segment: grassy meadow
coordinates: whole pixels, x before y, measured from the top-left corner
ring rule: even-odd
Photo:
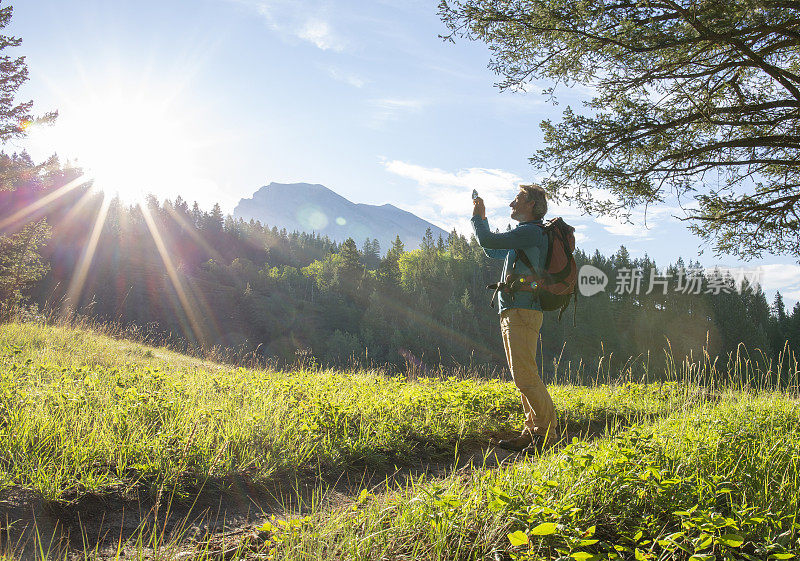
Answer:
[[[224,494],[225,482],[238,477],[257,487],[281,477],[304,478],[370,469],[392,471],[415,462],[453,462],[453,469],[364,489],[341,504],[318,503],[300,513],[285,513],[262,524],[234,550],[237,558],[312,559],[634,559],[789,559],[799,556],[800,410],[796,387],[772,388],[773,368],[788,369],[795,380],[799,369],[793,357],[760,371],[744,354],[724,371],[708,360],[673,362],[667,372],[646,375],[659,382],[635,383],[632,373],[617,372],[612,383],[551,386],[560,422],[562,444],[532,458],[513,456],[500,464],[459,466],[453,459],[461,447],[485,445],[489,438],[517,431],[522,422],[518,393],[511,382],[464,377],[408,379],[375,371],[337,371],[303,367],[288,371],[236,368],[82,330],[29,324],[0,325],[0,492],[22,488],[54,504],[136,488],[154,494],[167,487],[185,494],[211,482]],[[212,558],[210,550],[199,547],[195,558]]]

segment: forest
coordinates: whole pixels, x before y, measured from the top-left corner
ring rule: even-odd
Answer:
[[[463,366],[492,372],[505,367],[496,308],[491,310],[486,285],[497,280],[502,262],[487,258],[475,239],[453,231],[445,240],[428,234],[419,248],[405,247],[399,236],[388,249],[369,239],[339,243],[312,233],[293,232],[224,215],[218,204],[208,211],[181,198],[159,201],[151,195],[144,206],[132,206],[94,191],[77,170],[52,159],[47,166],[36,166],[25,153],[3,156],[6,167],[17,170],[20,180],[13,191],[0,191],[0,205],[29,226],[3,239],[11,246],[40,249],[39,273],[27,279],[19,273],[26,259],[11,260],[0,269],[0,291],[30,301],[25,313],[67,318],[77,314],[151,333],[184,349],[222,347],[235,350],[236,356],[285,364],[312,360],[325,366],[354,364],[404,371]],[[723,363],[743,345],[754,360],[774,361],[785,345],[800,351],[800,304],[788,312],[779,292],[770,303],[759,285],[739,284],[723,272],[703,271],[692,290],[678,279],[688,271],[702,271],[701,264],[683,261],[659,266],[647,256],[634,259],[623,245],[610,256],[578,247],[575,255],[578,266],[589,264],[603,271],[610,281],[605,290],[571,304],[559,322],[557,313],[546,312],[537,356],[547,378],[568,365],[583,376],[595,376],[602,357],[616,366],[633,363],[656,368],[669,358],[701,357],[704,349]],[[642,271],[640,290],[614,290],[614,282],[635,270]],[[647,291],[652,273],[669,283]],[[19,243],[27,235],[32,243]]]

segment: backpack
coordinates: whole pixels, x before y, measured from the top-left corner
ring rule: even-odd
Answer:
[[[577,305],[577,266],[574,256],[575,245],[574,228],[565,223],[560,216],[549,221],[542,227],[548,239],[548,247],[544,270],[542,276],[519,276],[519,278],[508,278],[505,283],[498,283],[511,290],[535,291],[543,311],[560,310],[558,318],[559,322],[570,301],[570,297],[574,299],[575,305],[573,309],[573,326],[575,326],[575,313]],[[517,248],[515,261],[512,265],[512,271],[517,260],[521,260],[530,270],[535,271],[523,250]]]

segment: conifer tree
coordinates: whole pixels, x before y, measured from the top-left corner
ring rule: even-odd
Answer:
[[[769,336],[774,358],[783,350],[788,337],[789,325],[789,317],[787,316],[784,301],[780,291],[776,291],[770,311]]]
[[[24,56],[14,57],[3,54],[0,58],[0,90],[2,94],[0,98],[0,144],[4,144],[10,140],[24,136],[29,126],[34,122],[41,123],[53,122],[57,113],[49,113],[39,118],[35,119],[31,112],[33,101],[18,103],[15,99],[16,93],[28,78],[28,71]],[[21,38],[0,34],[0,51],[19,46],[22,42]],[[0,7],[0,29],[7,27],[11,22],[13,10],[12,6]],[[0,184],[0,189],[7,188],[7,185]]]
[[[380,261],[380,245],[377,239],[366,238],[362,247],[363,261],[366,267],[371,270],[376,268]]]
[[[22,298],[25,290],[42,278],[49,268],[44,262],[40,254],[40,249],[50,236],[51,232],[46,220],[42,220],[27,225],[18,233],[8,236],[0,236],[0,320],[6,319]]]
[[[395,239],[392,243],[389,253],[390,251],[396,259],[404,252],[404,245],[398,234]],[[388,252],[387,255],[388,257]]]
[[[787,333],[787,339],[796,356],[800,356],[800,302],[797,302],[793,308],[792,313],[788,320]]]
[[[385,290],[392,292],[399,289],[401,281],[401,272],[399,266],[399,259],[404,251],[404,245],[398,234],[392,243],[392,247],[388,250],[385,257],[381,260],[377,274],[379,281],[383,286]]]
[[[422,239],[420,247],[423,251],[427,253],[434,250],[436,246],[434,240],[431,228],[428,227]]]
[[[338,260],[334,274],[334,283],[348,294],[354,294],[360,284],[364,271],[363,267],[360,262],[361,257],[358,250],[355,242],[352,238],[348,238],[339,248],[338,256]]]
[[[50,234],[50,228],[44,219],[24,226],[21,230],[0,236],[0,320],[8,316],[21,299],[24,290],[43,276],[47,268],[38,252]],[[4,146],[7,142],[25,135],[28,128],[32,123],[42,124],[53,122],[57,113],[49,113],[35,120],[31,112],[33,101],[18,103],[15,98],[19,89],[28,78],[28,71],[24,57],[13,57],[3,53],[0,58],[0,144]],[[28,154],[23,151],[20,155],[7,156],[4,152],[0,152],[0,190],[12,190],[24,185],[28,190],[41,187],[40,176],[48,164],[58,163],[56,158],[41,165],[35,165]],[[0,34],[0,52],[19,46],[23,40],[19,38]],[[13,10],[11,6],[0,7],[0,29],[7,27],[11,21]],[[17,229],[20,224],[11,224],[11,228]]]
[[[530,160],[548,174],[541,183],[552,195],[576,203],[592,215],[628,215],[633,208],[663,201],[669,196],[693,197],[698,205],[686,208],[692,231],[715,244],[717,250],[749,259],[763,251],[800,256],[800,169],[799,165],[800,77],[797,61],[800,25],[797,3],[769,0],[755,1],[576,2],[568,0],[440,0],[439,14],[452,33],[446,39],[461,37],[486,43],[492,54],[490,68],[499,75],[498,87],[520,91],[543,79],[555,84],[542,92],[556,102],[555,88],[560,84],[584,84],[594,93],[586,111],[567,107],[560,122],[543,121],[544,145]]]

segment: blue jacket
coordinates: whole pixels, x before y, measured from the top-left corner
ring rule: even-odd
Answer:
[[[516,249],[523,249],[534,268],[533,272],[519,259],[513,271],[518,274],[527,275],[531,274],[540,275],[544,272],[548,246],[548,241],[543,229],[544,224],[541,219],[521,223],[515,228],[510,231],[501,233],[492,233],[489,227],[488,220],[473,215],[471,221],[474,232],[487,257],[505,260],[501,280],[505,280],[516,257]],[[532,309],[541,311],[541,307],[533,292],[518,291],[512,299],[511,294],[500,291],[499,296],[499,311],[514,308]]]

